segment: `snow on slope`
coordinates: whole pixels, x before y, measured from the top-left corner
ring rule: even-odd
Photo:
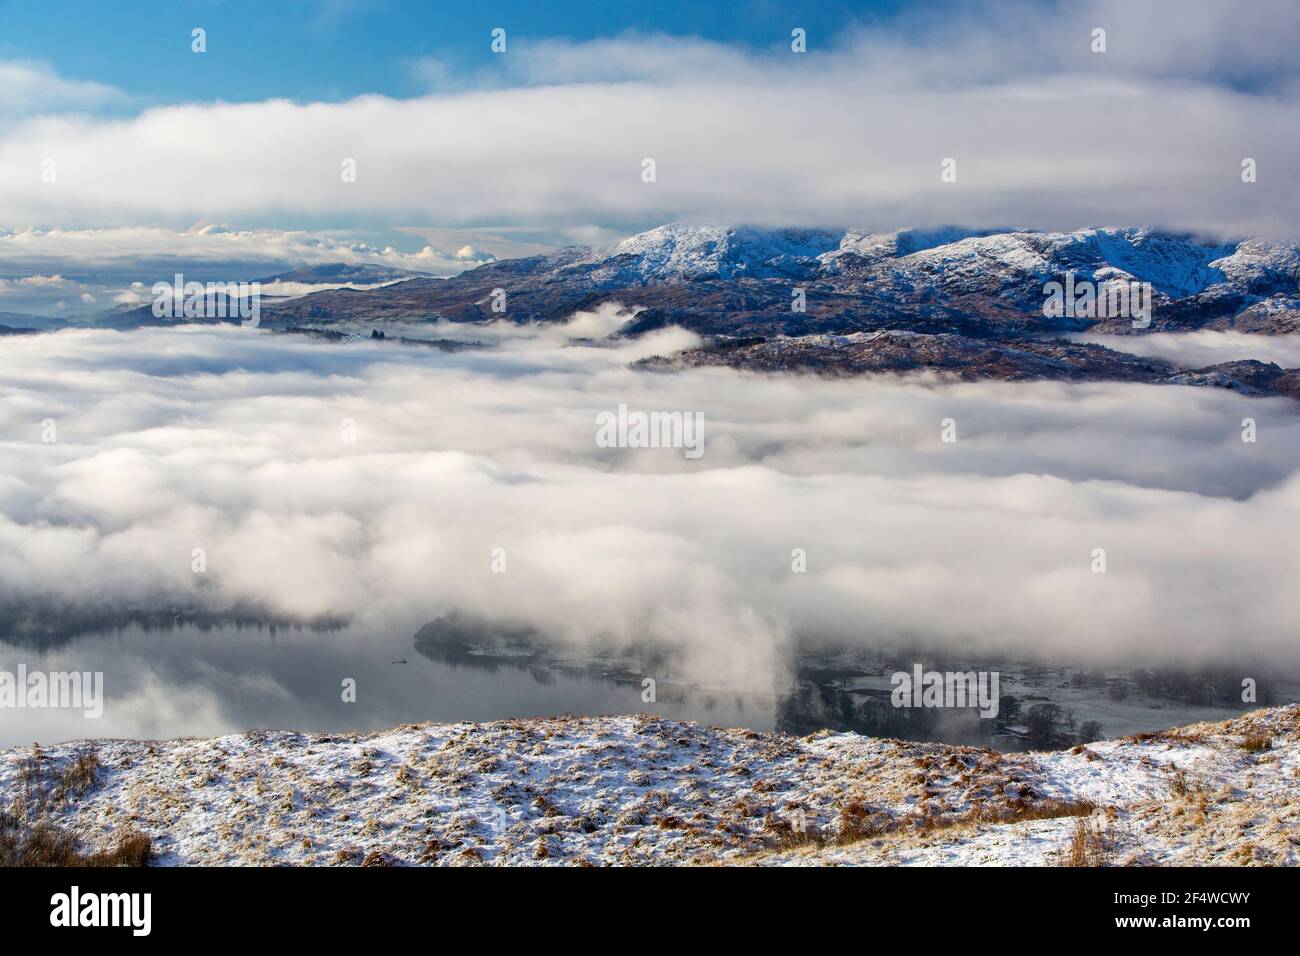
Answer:
[[[624,239],[608,253],[591,256],[579,264],[600,285],[673,282],[702,278],[811,278],[857,273],[864,269],[922,285],[938,282],[947,287],[981,292],[1061,276],[1069,269],[1082,278],[1113,278],[1150,282],[1156,292],[1174,299],[1199,294],[1219,285],[1243,291],[1253,283],[1265,282],[1293,286],[1300,263],[1300,245],[1248,239],[1238,243],[1206,244],[1192,237],[1143,228],[1082,229],[1067,233],[973,230],[950,228],[876,233],[865,230],[768,229],[672,223]]]
[[[1257,283],[1276,283],[1290,286],[1292,291],[1300,291],[1300,246],[1294,243],[1282,243],[1264,240],[1252,239],[1238,244],[1222,257],[1210,263],[1210,267],[1219,271],[1232,283],[1244,287]]]
[[[51,786],[44,817],[77,833],[88,847],[106,847],[134,828],[152,837],[159,864],[639,864],[662,863],[1042,865],[1058,862],[1080,817],[1065,814],[1092,813],[1113,844],[1114,863],[1300,863],[1300,707],[1255,711],[1238,719],[1046,754],[1001,754],[988,750],[824,733],[805,738],[708,728],[646,716],[512,720],[486,724],[410,725],[379,734],[257,732],[208,740],[98,742],[99,782],[83,795],[59,797]],[[34,819],[36,803],[23,804],[22,774],[31,772],[31,750],[0,753],[0,788],[6,803]],[[80,747],[66,744],[40,754],[41,776],[54,781]],[[1270,741],[1269,748],[1250,752],[1241,745],[1250,735]]]
[[[1061,277],[1070,270],[1081,279],[1115,279],[1149,282],[1155,291],[1174,298],[1200,293],[1216,283],[1224,282],[1228,277],[1213,263],[1234,252],[1235,245],[1201,245],[1188,237],[1165,234],[1142,228],[1083,229],[1069,233],[1010,232],[986,234],[954,235],[951,241],[922,242],[917,249],[899,250],[895,268],[905,275],[941,277],[945,285],[982,289]]]
[[[816,266],[816,257],[836,247],[840,234],[822,230],[794,229],[765,229],[672,223],[624,239],[603,259],[628,260],[621,267],[646,282],[682,280],[703,277],[732,278],[742,276],[765,278],[804,274]]]
[[[821,263],[830,272],[838,271],[839,260],[847,256],[855,256],[874,261],[901,257],[956,243],[969,238],[995,235],[995,231],[979,231],[950,228],[929,231],[906,229],[883,233],[875,233],[862,230],[850,230],[844,234],[837,248],[820,256]]]

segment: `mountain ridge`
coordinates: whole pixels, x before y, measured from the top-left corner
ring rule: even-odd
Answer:
[[[1194,369],[1135,359],[1113,349],[1059,341],[1061,334],[1088,332],[1125,336],[1153,332],[1235,331],[1263,335],[1300,334],[1300,243],[1252,239],[1217,241],[1143,227],[1086,228],[1067,233],[1023,230],[907,229],[886,232],[669,223],[624,239],[605,251],[574,245],[527,257],[495,260],[450,277],[414,277],[369,289],[339,288],[262,301],[260,325],[273,330],[310,332],[343,338],[368,337],[378,328],[398,339],[414,338],[434,321],[539,323],[566,322],[576,312],[619,304],[637,312],[615,335],[628,339],[671,324],[702,336],[704,347],[642,363],[644,367],[667,369],[720,364],[752,370],[857,374],[927,369],[971,378],[1135,381],[1230,388],[1244,395],[1300,395],[1300,373],[1251,358]],[[1051,286],[1085,290],[1093,306],[1122,291],[1129,311],[1104,309],[1049,308]],[[165,324],[146,307],[112,317],[114,328]],[[850,347],[826,346],[842,337],[856,337]]]
[[[356,298],[323,291],[272,306],[271,322],[446,319],[457,320],[559,321],[578,309],[616,299],[643,306],[654,317],[705,334],[851,332],[891,327],[978,335],[1090,329],[1124,333],[1131,322],[1104,317],[1094,321],[1043,316],[1044,284],[1072,274],[1077,282],[1150,282],[1155,310],[1151,330],[1185,331],[1209,327],[1277,334],[1300,331],[1300,243],[1250,239],[1211,243],[1182,234],[1141,227],[1112,227],[1063,233],[950,229],[873,232],[865,230],[781,229],[672,223],[628,237],[604,252],[572,246],[539,256],[494,261],[451,277],[407,280]],[[790,308],[795,288],[804,289],[806,312]],[[506,292],[505,313],[492,311],[495,289]]]

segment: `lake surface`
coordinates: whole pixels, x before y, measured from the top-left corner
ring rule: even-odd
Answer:
[[[642,702],[640,684],[614,683],[589,676],[506,667],[490,668],[435,661],[414,651],[411,628],[349,628],[325,631],[259,626],[179,627],[164,629],[132,627],[84,635],[63,646],[41,652],[0,642],[0,669],[15,673],[20,662],[30,671],[103,671],[105,703],[102,716],[90,719],[77,710],[0,708],[0,747],[90,737],[162,738],[242,732],[254,728],[313,730],[381,730],[403,722],[485,720],[561,714],[621,714],[647,712],[719,725],[772,729],[775,701],[725,694],[694,694],[687,698]],[[356,701],[348,704],[342,700],[344,678],[356,680]]]
[[[1250,706],[1234,704],[1239,671],[1154,672],[1140,667],[1111,668],[1104,674],[1084,666],[993,659],[929,661],[941,669],[999,671],[1002,719],[981,721],[973,711],[902,711],[890,706],[891,675],[913,652],[862,648],[803,655],[797,660],[798,684],[767,692],[709,688],[661,679],[654,702],[643,700],[639,668],[590,658],[513,656],[500,650],[448,660],[415,635],[420,621],[393,624],[370,623],[325,630],[259,625],[125,626],[83,636],[40,650],[0,642],[0,670],[103,672],[103,713],[97,719],[75,709],[0,707],[0,747],[112,737],[151,739],[238,733],[257,728],[332,731],[383,730],[402,723],[473,721],[566,714],[603,715],[650,713],[712,725],[807,734],[821,728],[989,746],[1007,750],[1068,745],[1087,722],[1096,722],[1107,738],[1235,715]],[[1053,738],[1030,740],[1021,732],[1028,721],[1011,713],[1049,704],[1060,708]],[[1260,704],[1300,700],[1294,679],[1271,684]],[[344,701],[345,680],[355,681],[355,701]]]

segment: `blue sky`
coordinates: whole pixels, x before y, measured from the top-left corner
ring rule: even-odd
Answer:
[[[489,34],[494,27],[506,28],[508,40],[526,43],[547,37],[582,41],[634,31],[696,37],[761,49],[785,45],[793,25],[807,29],[814,49],[854,24],[871,22],[900,8],[903,0],[770,0],[636,3],[607,0],[502,0],[491,5],[383,0],[0,0],[0,57],[39,60],[54,66],[61,76],[110,84],[130,96],[132,106],[200,100],[251,101],[277,97],[333,101],[371,92],[405,98],[428,90],[412,64],[432,56],[464,71],[492,68]],[[197,26],[208,31],[208,56],[196,59],[190,52],[190,31]]]

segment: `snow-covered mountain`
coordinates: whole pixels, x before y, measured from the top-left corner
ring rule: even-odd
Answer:
[[[892,328],[925,333],[944,332],[981,337],[1086,329],[1128,333],[1130,322],[1044,317],[1044,284],[1073,274],[1076,281],[1150,283],[1155,310],[1152,331],[1224,328],[1270,333],[1300,331],[1300,244],[1249,239],[1220,243],[1144,228],[1084,229],[1066,233],[950,229],[892,231],[738,227],[673,223],[632,236],[603,251],[571,246],[545,255],[492,262],[448,279],[415,279],[361,294],[323,292],[273,306],[263,321],[281,325],[316,325],[348,320],[425,320],[438,317],[459,321],[500,318],[491,308],[493,289],[507,291],[509,321],[563,321],[576,310],[614,301],[644,307],[642,326],[673,322],[707,335],[836,334]],[[808,307],[802,313],[790,308],[794,288],[804,288]]]
[[[1232,246],[1203,246],[1187,238],[1151,232],[1144,229],[1107,229],[1060,233],[1011,232],[963,237],[899,253],[883,261],[879,255],[861,256],[854,247],[840,252],[830,261],[841,270],[855,266],[895,274],[917,284],[958,291],[998,293],[1006,289],[1032,288],[1041,296],[1041,284],[1073,271],[1077,278],[1098,281],[1118,279],[1151,283],[1155,291],[1172,298],[1196,294],[1225,278],[1213,264],[1232,251]]]
[[[430,274],[370,263],[327,263],[303,267],[256,280],[265,285],[280,283],[298,283],[306,285],[342,285],[367,286],[429,276]]]
[[[1297,271],[1300,267],[1300,244],[1252,240],[1213,244],[1188,236],[1140,228],[1083,229],[1067,233],[1024,231],[974,231],[954,228],[887,232],[774,229],[669,224],[625,239],[610,250],[568,264],[567,270],[586,275],[599,284],[682,282],[703,279],[773,278],[832,279],[839,276],[894,278],[914,285],[985,293],[1029,283],[1040,285],[1071,270],[1078,277],[1100,280],[1120,278],[1151,283],[1156,292],[1172,299],[1203,293],[1218,285],[1244,292],[1264,288],[1295,292]]]
[[[596,281],[674,282],[702,278],[790,278],[806,276],[818,270],[819,257],[837,249],[843,239],[840,233],[824,230],[734,228],[683,224],[669,224],[628,238],[618,243],[608,254],[591,256],[587,262],[574,264],[574,268],[581,268],[592,262],[608,267],[592,271]]]

